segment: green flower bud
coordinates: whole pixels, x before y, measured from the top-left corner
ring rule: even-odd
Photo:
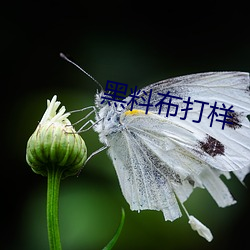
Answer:
[[[29,139],[27,144],[26,159],[27,162],[35,173],[47,176],[50,168],[54,168],[56,170],[62,171],[62,177],[65,177],[77,174],[86,160],[87,156],[87,151],[85,143],[79,134],[77,134],[70,122],[67,118],[71,113],[65,113],[66,109],[63,105],[57,113],[56,112],[61,102],[56,101],[57,96],[54,96],[51,101],[47,100],[47,109],[44,114],[41,121],[34,132]]]

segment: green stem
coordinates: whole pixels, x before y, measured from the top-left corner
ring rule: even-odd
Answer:
[[[60,234],[59,229],[59,210],[58,212],[59,204],[59,194],[60,182],[62,173],[61,169],[57,167],[52,167],[54,168],[48,168],[48,173],[47,194],[47,222],[48,236],[50,248],[50,250],[61,250]]]

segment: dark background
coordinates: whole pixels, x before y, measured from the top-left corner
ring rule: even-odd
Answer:
[[[2,208],[1,239],[2,249],[48,249],[45,208],[46,202],[46,178],[33,173],[25,160],[26,144],[29,137],[34,131],[46,108],[46,100],[57,94],[59,100],[70,110],[92,105],[97,86],[92,80],[59,57],[59,52],[64,52],[105,86],[107,79],[141,87],[170,77],[199,72],[229,70],[249,71],[250,65],[249,21],[248,6],[235,2],[219,5],[216,1],[188,3],[184,5],[180,2],[152,2],[118,1],[66,2],[54,1],[28,2],[20,1],[1,4],[1,76],[2,138]],[[249,191],[234,178],[225,181],[238,202],[233,206],[223,209],[218,207],[205,190],[196,190],[185,204],[189,212],[198,218],[211,229],[214,239],[210,244],[190,229],[185,216],[173,222],[165,222],[161,212],[153,211],[132,212],[122,196],[114,168],[104,151],[89,161],[79,177],[71,177],[62,181],[60,196],[60,224],[63,250],[100,249],[110,240],[120,222],[121,206],[125,208],[126,216],[125,225],[120,238],[114,249],[214,249],[229,248],[232,244],[241,249],[248,249],[247,242],[249,235]],[[95,133],[90,131],[82,135],[87,145],[89,154],[101,146]],[[250,186],[249,176],[245,180],[246,186]],[[75,121],[80,118],[75,115],[70,120]]]

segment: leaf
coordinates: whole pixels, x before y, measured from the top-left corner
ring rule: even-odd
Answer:
[[[125,219],[125,212],[123,208],[122,209],[122,215],[121,219],[120,224],[115,234],[108,244],[102,249],[104,250],[111,250],[115,244],[119,237],[123,227]]]

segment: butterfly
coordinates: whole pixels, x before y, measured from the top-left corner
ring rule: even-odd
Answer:
[[[196,187],[206,188],[218,205],[223,208],[236,202],[219,176],[224,175],[229,178],[231,173],[235,174],[241,182],[250,170],[250,123],[247,117],[250,112],[250,102],[249,77],[248,73],[236,72],[209,72],[178,77],[165,80],[146,86],[138,95],[138,100],[131,111],[129,105],[124,109],[105,103],[101,104],[103,93],[96,94],[95,102],[97,111],[96,116],[97,123],[92,127],[99,135],[99,139],[108,149],[108,153],[114,165],[124,197],[130,205],[131,210],[161,210],[166,220],[173,221],[181,216],[181,211],[178,203],[184,203]],[[175,99],[175,105],[185,110],[183,101],[191,97],[194,103],[196,99],[198,105],[193,105],[193,109],[188,111],[187,118],[183,121],[183,113],[166,117],[168,105],[162,105],[161,113],[157,112],[156,106],[162,96],[158,92],[165,94],[169,92],[183,99]],[[212,126],[208,118],[211,113],[211,106],[216,102],[218,106],[225,107],[233,106],[234,112],[230,112],[223,130],[220,122],[214,122]],[[152,89],[151,103],[154,107],[146,114],[145,98]],[[203,119],[198,123],[192,121],[198,121],[202,105],[201,101],[208,104],[203,106]],[[129,104],[132,97],[128,96],[124,101]]]
[[[137,102],[132,102],[132,95],[127,96],[123,101],[129,105],[117,105],[103,101],[104,90],[97,92],[95,99],[95,122],[91,121],[93,128],[99,135],[99,141],[105,145],[98,152],[106,148],[116,170],[122,192],[131,209],[139,211],[148,209],[162,211],[166,221],[173,221],[183,215],[179,206],[182,206],[189,219],[190,226],[210,242],[213,237],[210,230],[187,211],[183,203],[187,200],[195,188],[203,188],[208,191],[219,207],[225,207],[236,203],[227,187],[220,177],[224,175],[228,179],[232,173],[242,182],[250,170],[250,122],[247,116],[250,114],[250,91],[249,74],[244,72],[206,72],[172,78],[154,83],[143,88],[137,94]],[[168,96],[177,97],[172,99],[171,105],[161,98]],[[150,92],[150,110],[149,108],[149,94]]]

